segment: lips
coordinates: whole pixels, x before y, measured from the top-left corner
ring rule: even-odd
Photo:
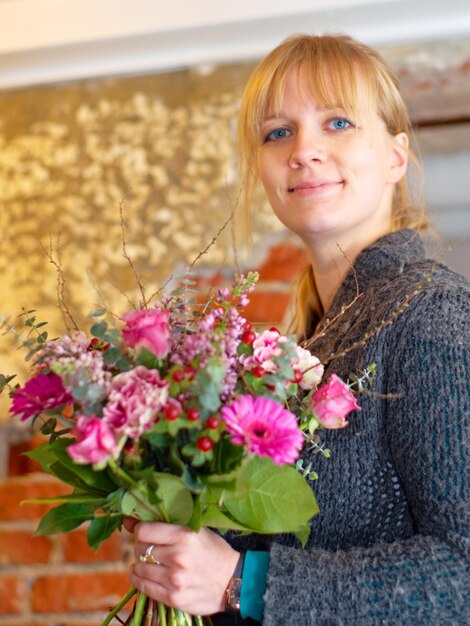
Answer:
[[[326,190],[344,182],[341,180],[316,179],[314,180],[301,182],[291,187],[288,187],[288,192],[291,193],[297,191],[307,191],[309,190],[316,191]]]

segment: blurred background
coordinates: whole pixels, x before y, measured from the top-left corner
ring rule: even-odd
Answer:
[[[127,249],[150,294],[172,276],[174,281],[213,240],[235,208],[239,191],[234,143],[237,112],[243,87],[256,61],[290,33],[345,32],[379,49],[398,75],[415,126],[416,146],[422,158],[427,208],[442,237],[434,250],[438,258],[470,278],[470,5],[467,0],[288,0],[211,0],[159,2],[152,0],[0,0],[0,315],[13,318],[24,308],[37,310],[38,320],[48,320],[50,336],[63,332],[65,324],[57,304],[57,264],[63,269],[65,299],[78,323],[86,329],[88,312],[103,302],[119,315],[139,298],[135,278],[122,254],[122,211]],[[38,442],[27,425],[10,421],[5,398],[0,408],[0,626],[95,626],[126,588],[129,543],[115,536],[96,554],[87,548],[83,529],[66,536],[29,538],[45,507],[19,504],[22,499],[59,493],[60,487],[19,454]],[[247,315],[254,323],[280,324],[285,317],[294,274],[305,262],[300,244],[283,230],[261,198],[253,208],[253,247],[240,261],[244,269],[259,269],[261,278]],[[197,288],[202,291],[230,282],[234,272],[233,227],[227,227],[193,269]],[[24,372],[23,358],[6,334],[0,341],[0,373]]]

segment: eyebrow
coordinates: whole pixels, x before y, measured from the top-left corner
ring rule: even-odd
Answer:
[[[261,119],[262,123],[281,118],[288,118],[289,116],[281,110],[278,113],[270,115]],[[339,104],[329,107],[318,108],[318,112],[328,112],[341,111],[347,113],[344,107]]]

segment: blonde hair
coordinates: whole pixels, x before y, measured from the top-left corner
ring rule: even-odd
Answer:
[[[365,89],[366,105],[377,110],[391,136],[404,132],[411,137],[412,131],[407,109],[399,89],[396,77],[377,52],[345,35],[296,35],[286,39],[260,62],[253,72],[245,88],[240,110],[238,130],[238,147],[242,187],[241,202],[245,231],[249,232],[250,213],[249,208],[256,188],[259,182],[257,162],[258,150],[261,143],[261,124],[268,111],[277,111],[280,106],[287,76],[294,70],[306,69],[312,95],[319,106],[327,108],[343,108],[347,114],[353,114],[357,111],[359,99],[359,78],[362,99]],[[413,173],[420,172],[417,158],[410,152],[410,167],[406,177],[395,186],[392,209],[392,230],[404,228],[424,229],[428,227],[421,198],[413,202]],[[307,266],[298,276],[296,288],[296,302],[293,326],[298,335],[304,335],[312,308],[318,312],[319,301],[311,266]]]

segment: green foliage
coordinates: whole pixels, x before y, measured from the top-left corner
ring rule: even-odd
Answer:
[[[223,389],[223,383],[226,372],[226,367],[222,360],[216,357],[211,357],[204,369],[199,369],[194,379],[193,392],[198,398],[206,417],[218,410],[221,406],[220,395]]]
[[[51,510],[43,516],[34,534],[37,535],[50,535],[62,532],[68,532],[78,527],[84,522],[93,519],[93,513],[86,504],[76,503],[66,503]]]
[[[292,466],[275,466],[270,459],[253,457],[241,468],[238,476],[236,493],[225,492],[224,505],[230,514],[239,524],[256,531],[266,533],[295,532],[307,525],[310,518],[319,511],[313,492],[305,481]]]
[[[123,515],[113,515],[105,514],[94,517],[89,526],[87,532],[87,541],[91,548],[97,550],[103,541],[110,537],[113,532],[121,527],[123,519]]]

